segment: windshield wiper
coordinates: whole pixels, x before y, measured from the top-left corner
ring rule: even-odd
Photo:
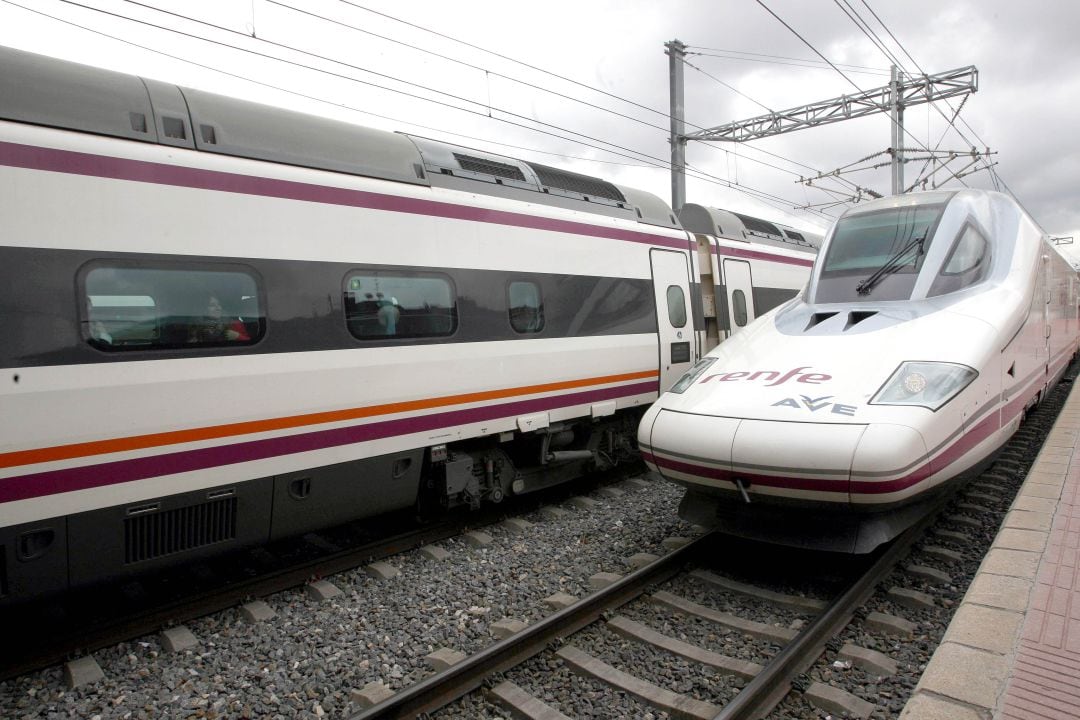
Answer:
[[[913,262],[917,262],[918,257],[923,253],[923,244],[925,240],[925,234],[912,240],[906,245],[895,253],[876,271],[856,286],[857,293],[861,295],[869,294],[875,286],[887,276],[896,272],[902,267],[909,264],[903,260],[912,250],[916,250],[915,258]]]

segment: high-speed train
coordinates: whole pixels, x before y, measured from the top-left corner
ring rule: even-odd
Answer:
[[[1027,411],[1055,384],[1078,349],[1077,274],[1026,212],[1011,198],[991,191],[919,192],[858,205],[844,214],[827,234],[805,291],[708,353],[650,408],[639,427],[639,443],[650,469],[688,489],[679,511],[683,518],[732,533],[781,543],[860,553],[869,551],[914,522],[935,494],[983,466],[1014,432]]]
[[[660,198],[604,180],[408,135],[378,131],[0,47],[0,511],[0,605],[402,509],[471,506],[533,491],[636,456],[636,428],[646,408],[708,349],[805,286],[814,255],[814,238],[752,218],[694,205],[690,233]]]

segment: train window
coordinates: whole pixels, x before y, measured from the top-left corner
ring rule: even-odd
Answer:
[[[399,271],[358,271],[348,275],[345,280],[344,303],[348,329],[357,339],[414,338],[450,336],[457,330],[457,315],[456,300],[450,278],[432,273],[403,273]]]
[[[525,281],[512,281],[508,285],[509,317],[512,328],[519,333],[531,334],[541,332],[544,326],[543,304],[539,285],[533,282]]]
[[[931,286],[927,296],[931,297],[953,292],[978,282],[985,277],[989,264],[988,244],[982,234],[973,225],[965,225],[950,251],[942,270]]]
[[[747,307],[745,295],[742,290],[737,289],[732,292],[732,302],[734,318],[735,323],[738,327],[742,327],[746,325],[748,320]]]
[[[243,270],[220,270],[195,267],[152,267],[112,264],[94,266],[84,274],[80,283],[84,298],[85,313],[81,320],[85,339],[94,347],[108,351],[145,350],[216,346],[249,345],[259,341],[265,330],[265,316],[261,308],[259,286],[253,274]]]
[[[681,287],[674,285],[670,285],[667,289],[666,295],[667,299],[667,308],[670,322],[673,327],[680,328],[686,326],[687,318],[685,296]]]
[[[935,235],[935,230],[944,210],[944,204],[912,205],[844,216],[837,222],[824,257],[819,259],[821,269],[812,294],[815,303],[837,302],[901,300],[910,299],[917,278]]]

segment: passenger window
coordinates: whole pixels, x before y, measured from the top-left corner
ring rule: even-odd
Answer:
[[[533,282],[523,281],[515,281],[510,283],[508,287],[509,315],[511,326],[517,333],[530,334],[541,332],[544,326],[543,304],[539,285]]]
[[[214,270],[182,267],[156,268],[99,265],[88,271],[81,282],[84,299],[83,334],[90,344],[99,349],[109,351],[141,350],[253,344],[261,339],[265,328],[265,316],[261,307],[259,287],[253,274],[242,270]]]
[[[681,287],[674,285],[667,287],[667,308],[670,322],[673,327],[680,328],[685,327],[687,320],[687,313],[684,293]]]
[[[457,326],[456,298],[449,278],[438,274],[364,271],[347,275],[345,282],[344,303],[348,330],[359,339],[443,337],[453,334]]]
[[[928,292],[928,296],[932,297],[956,291],[982,280],[989,267],[988,243],[979,231],[971,225],[966,225],[952,247],[941,271]]]
[[[733,311],[735,324],[739,327],[744,327],[747,323],[747,308],[745,295],[743,290],[735,289],[732,294]]]

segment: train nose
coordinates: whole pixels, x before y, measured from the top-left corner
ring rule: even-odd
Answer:
[[[676,482],[745,493],[744,499],[787,498],[846,504],[897,491],[899,485],[914,477],[911,472],[925,463],[926,451],[921,435],[910,427],[888,424],[858,424],[787,422],[707,416],[663,410],[655,418],[644,452],[646,461],[665,478]]]

